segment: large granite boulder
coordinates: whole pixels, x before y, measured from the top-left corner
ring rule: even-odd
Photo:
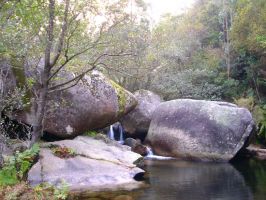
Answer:
[[[44,131],[61,138],[67,138],[76,136],[90,130],[100,129],[116,122],[123,116],[133,109],[134,109],[137,104],[135,97],[129,92],[111,80],[107,78],[102,74],[96,71],[92,73],[84,76],[78,84],[66,90],[53,92],[49,94],[48,99],[44,121]],[[31,106],[21,112],[17,112],[14,118],[27,124],[33,124],[35,116],[34,115],[34,106]],[[74,77],[76,75],[65,72],[64,79],[68,80]],[[57,80],[62,82],[62,78]]]
[[[102,140],[97,140],[89,137],[79,136],[73,140],[64,140],[56,142],[42,144],[39,161],[31,168],[28,174],[28,180],[31,185],[34,186],[41,183],[46,182],[56,186],[59,186],[63,181],[69,186],[70,190],[83,190],[94,191],[114,189],[133,189],[141,186],[145,183],[134,180],[134,176],[145,173],[142,169],[136,167],[136,165],[132,163],[140,158],[140,155],[130,151],[129,147],[118,144],[114,145],[110,142]],[[51,149],[57,146],[71,149],[71,152],[75,152],[75,157],[65,158],[61,158],[56,156]]]
[[[122,117],[136,107],[137,103],[135,96],[99,72],[94,71],[86,75],[74,86],[66,90],[49,93],[47,106],[44,121],[44,131],[48,132],[53,135],[63,138],[73,137],[86,131],[103,128],[116,122]],[[1,71],[0,76],[0,86],[4,86],[4,91],[7,92],[12,91],[16,86],[22,88],[29,82],[39,82],[34,79],[40,76],[39,71],[42,70],[43,60],[40,61],[40,66],[32,68],[27,66],[26,68],[23,60],[10,56],[0,56],[0,67]],[[28,124],[33,124],[35,116],[34,115],[34,104],[28,104],[33,101],[34,96],[28,89],[22,101],[27,105],[22,112],[17,112],[13,117],[22,122]],[[61,71],[50,84],[53,85],[59,84],[65,82],[74,78],[77,74],[65,71]],[[33,84],[33,88],[39,87],[34,85]]]
[[[157,155],[168,156],[186,159],[192,159],[206,161],[228,161],[233,158],[240,149],[247,143],[248,139],[251,134],[254,127],[254,123],[251,114],[247,109],[237,107],[236,105],[224,102],[184,99],[174,100],[162,103],[159,106],[154,112],[149,131],[147,136],[146,141],[152,148]]]
[[[162,101],[162,100],[158,95],[153,93],[153,92],[146,90],[139,90],[133,93],[135,97],[138,101],[138,104],[135,109],[123,117],[120,121],[124,129],[130,137],[132,137],[144,139],[148,131],[150,124],[153,112]]]

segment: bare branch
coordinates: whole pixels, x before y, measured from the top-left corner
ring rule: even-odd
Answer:
[[[58,67],[56,71],[52,73],[48,80],[50,81],[53,77],[55,77],[62,68],[64,68],[65,65],[70,61],[76,57],[86,52],[91,49],[96,47],[96,46],[100,44],[99,41],[101,40],[103,27],[102,27],[100,31],[100,35],[99,36],[95,41],[94,43],[93,41],[93,45],[88,47],[73,55],[69,57],[67,56],[69,55],[65,55],[66,59],[64,63],[59,67]]]
[[[53,86],[49,88],[50,92],[52,92],[56,90],[58,88],[62,87],[71,83],[75,81],[77,81],[77,82],[81,80],[85,75],[87,73],[90,71],[91,71],[96,68],[97,65],[96,65],[94,66],[93,66],[80,74],[77,76],[63,83]]]

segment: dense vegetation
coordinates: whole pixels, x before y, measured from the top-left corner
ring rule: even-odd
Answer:
[[[118,66],[119,72],[111,71],[111,76],[117,80],[122,85],[132,91],[143,88],[154,91],[162,96],[166,100],[178,98],[189,98],[200,99],[223,100],[233,102],[248,108],[253,114],[259,129],[259,137],[261,142],[265,143],[266,129],[265,111],[266,71],[266,59],[265,55],[266,43],[266,2],[262,0],[233,0],[229,1],[211,0],[198,0],[193,7],[183,14],[177,16],[165,15],[163,19],[151,29],[148,28],[149,24],[143,19],[136,23],[128,25],[124,24],[123,28],[118,27],[117,36],[120,37],[120,44],[124,44],[125,40],[130,42],[131,48],[135,51],[136,56],[126,62],[122,61],[119,67],[114,59],[110,66]],[[126,39],[124,33],[128,29],[128,34]]]
[[[177,98],[187,98],[221,100],[234,101],[248,107],[254,114],[260,126],[260,134],[265,135],[265,103],[266,77],[265,66],[266,30],[265,26],[266,14],[266,3],[262,0],[255,1],[249,0],[236,1],[198,0],[193,7],[181,15],[175,16],[165,15],[158,24],[152,27],[149,23],[146,4],[142,1],[136,1],[133,5],[136,9],[132,12],[132,3],[130,13],[126,12],[129,2],[121,0],[112,4],[106,2],[101,4],[96,1],[91,2],[83,1],[26,1],[1,1],[1,13],[0,51],[2,64],[7,58],[12,60],[11,64],[18,68],[22,63],[36,73],[36,80],[32,79],[21,80],[20,91],[15,96],[21,96],[23,87],[33,90],[32,84],[38,84],[44,87],[32,92],[45,102],[47,90],[59,90],[71,86],[72,82],[53,86],[53,79],[57,79],[57,72],[65,68],[78,74],[73,82],[77,81],[86,73],[97,67],[131,91],[143,88],[155,91],[167,100]],[[36,113],[36,132],[40,132],[40,123],[45,105],[43,102]],[[1,107],[6,103],[10,109],[10,103],[18,106],[16,98],[11,102],[7,102],[2,94],[1,99]],[[40,63],[49,70],[38,71]]]
[[[6,116],[15,109],[27,108],[30,98],[34,99],[36,121],[31,130],[33,143],[37,141],[41,135],[43,117],[47,100],[48,93],[66,89],[73,86],[86,74],[96,68],[132,92],[138,89],[146,89],[156,92],[166,100],[181,98],[186,98],[231,101],[248,108],[253,114],[258,126],[258,140],[266,145],[266,0],[197,0],[192,8],[178,16],[166,15],[156,25],[151,25],[147,11],[150,7],[141,0],[130,1],[126,0],[110,1],[85,0],[81,1],[75,0],[2,0],[0,4],[0,73],[1,77],[0,82],[0,150],[2,150],[1,140],[10,136],[8,123]],[[19,167],[20,174],[9,173],[14,183],[21,178],[33,161],[27,159],[28,152],[25,153],[10,161],[10,166],[0,171],[0,178],[6,170],[12,170]],[[6,80],[5,66],[13,66],[14,71],[20,82],[12,93],[6,92],[9,86]],[[62,70],[70,71],[75,73],[75,78],[55,84]],[[20,73],[26,68],[34,76],[28,78]],[[18,166],[15,162],[21,162]]]
[[[130,1],[121,0],[113,3],[93,1],[35,1],[26,0],[22,1],[1,1],[1,14],[0,51],[2,63],[5,58],[12,59],[12,65],[19,67],[23,63],[35,73],[37,78],[22,80],[21,86],[24,85],[45,102],[47,92],[64,89],[74,84],[86,73],[95,68],[102,71],[131,91],[142,88],[151,90],[159,94],[166,100],[178,98],[189,98],[234,101],[248,107],[256,116],[261,127],[260,132],[265,135],[265,109],[263,108],[265,103],[266,77],[265,66],[266,30],[265,26],[266,14],[266,3],[262,0],[221,1],[215,0],[199,0],[195,2],[194,6],[181,15],[175,16],[165,15],[158,24],[151,26],[147,12],[148,6],[142,1]],[[53,81],[57,79],[58,71],[65,69],[70,70],[78,75],[75,79],[64,84],[54,85]],[[35,132],[40,132],[40,124],[45,104],[37,106]],[[42,89],[31,87],[36,84],[42,85]],[[48,69],[40,72],[41,65]],[[131,12],[127,11],[131,5]]]

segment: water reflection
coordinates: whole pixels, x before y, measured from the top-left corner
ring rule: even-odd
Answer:
[[[260,161],[253,159],[239,159],[241,160],[236,160],[232,163],[237,170],[242,174],[247,184],[251,189],[254,196],[254,200],[265,200],[266,198],[266,161]]]
[[[251,189],[245,182],[244,178],[231,164],[225,163],[221,164],[207,163],[200,163],[180,161],[171,160],[165,161],[151,161],[147,160],[147,170],[149,173],[151,187],[143,191],[137,199],[140,200],[219,200],[249,200],[253,199],[253,195]]]

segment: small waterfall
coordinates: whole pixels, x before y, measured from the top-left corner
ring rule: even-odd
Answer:
[[[124,134],[122,126],[120,124],[118,125],[111,125],[108,134],[109,139],[118,141],[120,144],[124,144]],[[119,135],[119,139],[118,137]]]
[[[154,154],[151,148],[147,146],[146,149],[147,147],[147,156],[145,156],[146,159],[150,159],[163,160],[170,160],[175,158],[169,157],[159,156]]]
[[[111,124],[110,129],[108,133],[108,137],[112,140],[115,140],[114,135],[113,124],[112,126]]]
[[[119,139],[119,143],[122,144],[124,143],[124,134],[123,136],[124,132],[123,134],[123,129],[121,125],[119,127],[119,135],[120,133]]]
[[[152,149],[150,147],[146,147],[147,149],[147,157],[152,156],[154,155]]]

